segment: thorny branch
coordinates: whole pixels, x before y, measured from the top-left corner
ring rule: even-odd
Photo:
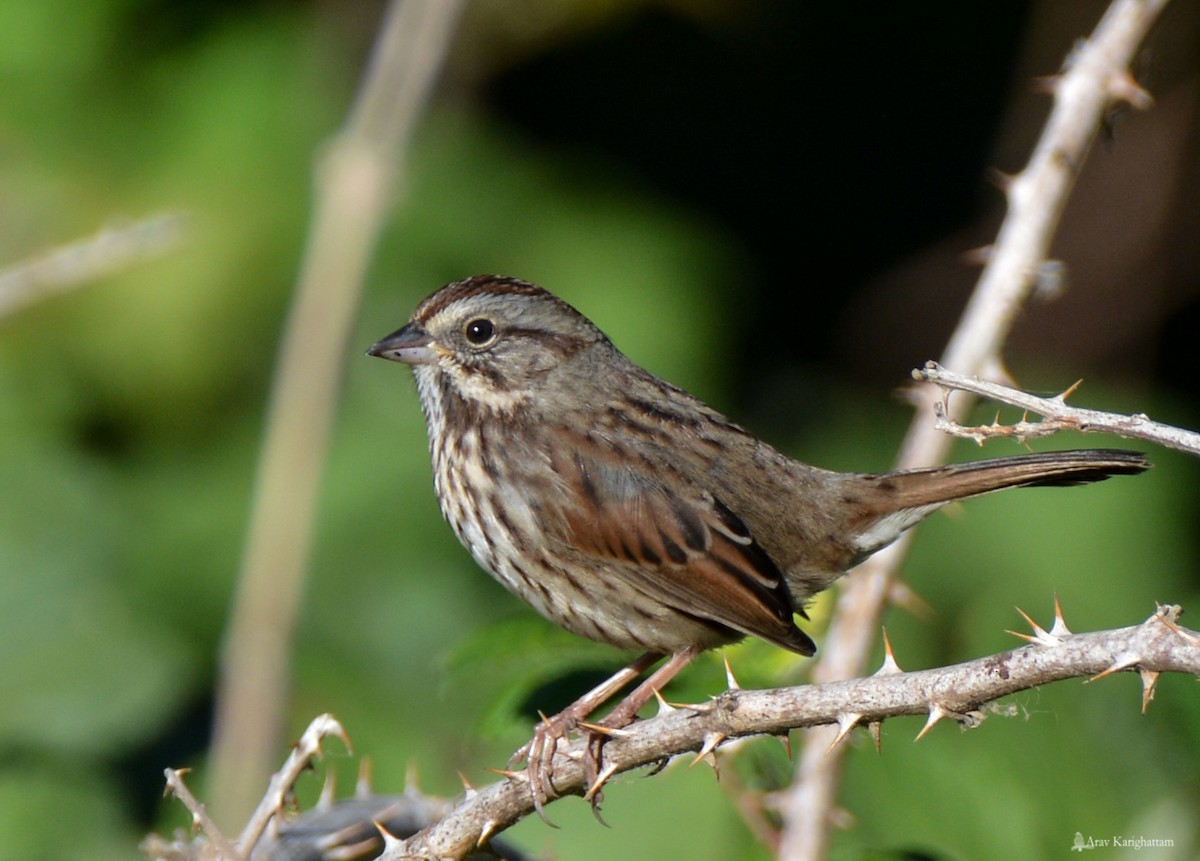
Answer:
[[[981,446],[988,439],[999,437],[1011,438],[1020,442],[1066,430],[1109,433],[1126,438],[1146,440],[1200,456],[1200,433],[1156,422],[1143,414],[1128,415],[1070,406],[1065,399],[1074,392],[1078,384],[1052,398],[1039,397],[998,383],[952,372],[931,361],[922,368],[911,372],[916,380],[938,384],[945,392],[944,398],[934,404],[937,429],[962,438],[971,439]],[[951,390],[959,390],[1020,408],[1043,417],[1037,421],[1022,420],[1011,424],[993,423],[989,425],[969,426],[961,424],[950,417],[948,405]]]
[[[1025,169],[1005,183],[1009,211],[991,248],[987,250],[985,268],[942,357],[942,363],[968,374],[979,374],[1001,364],[1001,349],[1018,311],[1033,290],[1047,260],[1051,241],[1067,200],[1106,112],[1121,100],[1145,109],[1151,101],[1127,71],[1131,61],[1167,0],[1114,0],[1090,38],[1074,47],[1061,74],[1051,82],[1055,102],[1040,139]],[[911,531],[864,563],[845,582],[812,679],[820,683],[862,674],[886,604],[897,591],[897,573],[913,535]],[[825,729],[809,733],[797,768],[795,782],[783,800],[784,829],[778,856],[786,861],[814,861],[826,857],[843,762],[839,752],[827,753],[834,731]],[[926,412],[937,399],[936,390],[918,393],[917,413],[897,457],[896,468],[911,468],[945,461],[951,439],[928,423]],[[968,397],[955,402],[960,417],[970,405]]]
[[[784,735],[791,729],[829,724],[834,729],[831,747],[837,747],[855,727],[866,727],[878,740],[878,728],[884,719],[909,715],[927,717],[918,739],[947,717],[967,728],[978,726],[986,717],[989,704],[1010,694],[1060,680],[1090,676],[1090,682],[1120,671],[1138,671],[1143,683],[1142,710],[1146,710],[1161,672],[1177,672],[1200,676],[1200,633],[1179,626],[1180,607],[1161,605],[1144,623],[1122,629],[1076,634],[1069,631],[1056,605],[1055,623],[1047,630],[1031,621],[1032,635],[1017,634],[1029,645],[948,667],[908,672],[901,670],[890,651],[875,675],[850,680],[769,690],[742,690],[735,686],[704,704],[661,708],[659,714],[612,736],[604,748],[605,777],[647,766],[660,766],[673,757],[690,752],[715,760],[716,752],[726,741],[757,735]],[[434,824],[404,842],[384,836],[387,847],[380,860],[460,858],[533,810],[533,800],[522,771],[479,790],[470,789]],[[230,843],[212,832],[199,803],[175,789],[204,833],[190,851],[176,842],[171,858],[249,858],[262,828],[247,828],[230,857],[216,848]],[[583,795],[587,790],[580,762],[585,742],[579,739],[567,746],[555,772],[555,785],[562,795]],[[291,761],[304,762],[316,755],[322,735],[341,735],[340,725],[323,715],[305,735]],[[278,812],[299,769],[284,767],[263,803],[267,815]],[[264,839],[273,841],[277,832],[273,822]],[[147,841],[148,853],[160,859],[149,847],[167,845]]]

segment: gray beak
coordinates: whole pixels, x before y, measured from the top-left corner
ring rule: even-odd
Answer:
[[[410,323],[376,343],[366,351],[367,355],[378,357],[411,365],[432,364],[437,358],[433,339],[414,323]]]

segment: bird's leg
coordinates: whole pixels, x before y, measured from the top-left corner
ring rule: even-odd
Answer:
[[[607,778],[601,776],[602,755],[603,747],[609,736],[604,730],[620,729],[636,720],[637,712],[683,669],[701,653],[700,648],[688,647],[676,653],[636,688],[609,714],[599,722],[591,732],[583,762],[586,797],[591,801],[594,812],[599,819],[598,808],[602,787]]]
[[[627,725],[635,719],[639,710],[702,652],[699,648],[688,647],[672,655],[670,659],[659,668],[635,689],[608,715],[600,721],[601,725],[610,728],[619,728]]]
[[[553,760],[559,740],[578,727],[581,721],[614,696],[626,685],[663,657],[661,653],[647,652],[581,697],[565,709],[552,717],[544,718],[537,726],[531,740],[515,752],[509,761],[510,768],[524,760],[527,764],[527,774],[535,806],[540,816],[545,819],[543,805],[553,794]],[[649,692],[643,701],[653,695]],[[588,767],[585,756],[585,772]],[[644,685],[634,691],[639,692]]]

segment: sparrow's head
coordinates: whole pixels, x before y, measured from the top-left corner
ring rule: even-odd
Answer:
[[[421,302],[407,325],[370,347],[367,354],[408,364],[414,368],[422,398],[428,410],[433,387],[441,397],[452,396],[484,411],[508,413],[564,386],[548,384],[549,378],[568,379],[578,371],[578,357],[597,345],[612,349],[604,333],[570,305],[534,284],[503,276],[484,275],[449,284]]]

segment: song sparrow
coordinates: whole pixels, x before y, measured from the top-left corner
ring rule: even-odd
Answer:
[[[645,699],[699,652],[751,635],[806,656],[816,647],[794,622],[809,598],[947,501],[1017,486],[1077,484],[1147,469],[1141,453],[1101,450],[1030,454],[943,467],[877,474],[836,473],[791,460],[692,396],[649,373],[624,356],[596,326],[568,304],[533,284],[501,276],[477,276],[446,286],[422,302],[407,325],[370,348],[368,354],[412,365],[428,430],[437,498],[448,523],[479,564],[542,615],[576,634],[647,654],[633,666],[639,672],[667,654],[673,657],[620,707],[613,723],[631,720]],[[630,673],[582,699],[568,717],[579,720],[630,679]]]

